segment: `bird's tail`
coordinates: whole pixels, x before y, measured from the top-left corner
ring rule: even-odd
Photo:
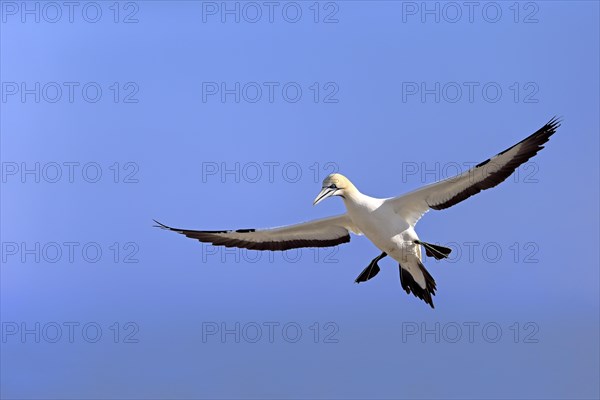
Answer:
[[[432,308],[434,307],[432,296],[435,296],[436,286],[435,280],[425,268],[421,261],[415,258],[414,260],[410,260],[399,265],[400,279],[401,285],[408,295],[411,293],[416,297],[422,300]]]

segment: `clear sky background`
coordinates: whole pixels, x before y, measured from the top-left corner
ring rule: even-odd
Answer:
[[[61,3],[1,1],[1,49],[1,290],[0,395],[6,398],[599,398],[599,7],[596,1],[480,2],[471,9],[466,4],[379,1],[236,3],[182,1],[78,2],[71,9]],[[174,226],[200,230],[279,226],[344,212],[339,197],[311,207],[324,176],[335,170],[347,175],[365,194],[387,198],[451,175],[510,146],[538,129],[556,114],[565,120],[545,149],[507,181],[448,210],[429,212],[416,227],[422,239],[454,248],[450,261],[424,260],[438,287],[435,310],[402,291],[395,262],[386,258],[376,279],[356,286],[354,279],[379,251],[363,236],[335,249],[281,253],[227,252],[152,227],[152,218]]]

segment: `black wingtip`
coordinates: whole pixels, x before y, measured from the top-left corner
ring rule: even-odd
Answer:
[[[554,115],[548,123],[558,123],[558,124],[562,123],[563,119],[563,117],[564,116]]]
[[[167,230],[171,230],[173,229],[166,225],[165,225],[154,219],[152,220],[157,224],[152,226],[154,227]]]
[[[538,151],[544,148],[545,143],[549,141],[550,137],[555,134],[557,130],[561,125],[563,121],[562,117],[555,115],[542,127],[535,132],[535,133],[518,143],[530,143],[538,150],[531,154],[530,158],[537,154]]]
[[[563,117],[555,115],[546,123],[545,128],[546,126],[548,130],[554,131],[552,133],[558,128],[560,127],[563,121]]]

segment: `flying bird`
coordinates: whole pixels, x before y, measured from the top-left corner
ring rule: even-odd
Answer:
[[[387,255],[399,263],[400,284],[407,294],[412,294],[434,308],[432,297],[436,290],[436,282],[423,264],[421,248],[424,248],[426,256],[441,259],[447,258],[451,252],[449,248],[420,240],[414,228],[418,221],[429,209],[440,210],[448,208],[482,191],[496,186],[507,178],[520,166],[538,153],[560,125],[561,121],[555,117],[535,133],[491,158],[456,176],[433,183],[403,195],[391,198],[375,198],[362,193],[344,176],[337,173],[328,176],[323,180],[322,189],[314,201],[314,205],[332,196],[341,196],[347,210],[345,214],[293,225],[267,229],[248,229],[213,231],[202,231],[173,228],[155,221],[158,227],[179,233],[193,239],[219,246],[234,247],[258,250],[281,251],[295,248],[336,246],[350,241],[350,233],[366,236],[381,252],[356,278],[355,283],[369,281],[381,271],[378,262]]]

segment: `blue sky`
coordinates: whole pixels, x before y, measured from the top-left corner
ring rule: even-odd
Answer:
[[[461,2],[280,2],[268,3],[167,1],[54,3],[2,1],[0,29],[1,232],[0,306],[2,327],[0,373],[2,398],[599,398],[599,369],[599,7],[597,2],[481,2],[471,8]],[[356,286],[354,279],[379,251],[362,236],[339,248],[280,253],[225,251],[150,227],[153,219],[182,228],[215,229],[279,226],[344,212],[341,200],[333,199],[311,207],[324,176],[336,170],[346,175],[367,195],[391,197],[468,168],[531,134],[556,114],[565,120],[544,150],[501,185],[447,210],[429,212],[416,227],[421,239],[453,247],[450,261],[424,260],[438,287],[435,311],[400,289],[397,267],[389,258],[381,261],[382,272],[370,282]]]

